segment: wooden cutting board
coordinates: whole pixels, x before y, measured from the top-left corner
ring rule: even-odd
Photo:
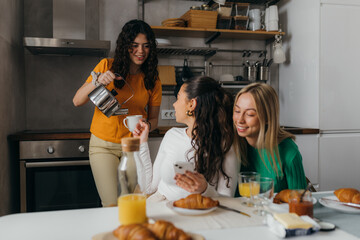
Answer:
[[[159,77],[161,81],[162,85],[176,85],[175,71],[175,67],[173,66],[168,65],[164,65],[162,66],[158,66]]]

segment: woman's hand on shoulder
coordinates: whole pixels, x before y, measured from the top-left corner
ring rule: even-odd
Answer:
[[[148,141],[149,127],[149,125],[145,120],[141,119],[136,125],[136,126],[133,132],[134,137],[139,137],[140,139],[140,144]]]
[[[197,172],[186,171],[185,174],[180,174],[178,173],[175,175],[176,185],[191,193],[204,193],[207,188],[207,182],[204,176],[201,174]]]
[[[98,82],[103,85],[107,86],[109,84],[113,81],[114,81],[115,78],[119,80],[122,78],[120,77],[116,77],[114,73],[109,70],[107,71],[106,72],[101,74],[98,79]]]

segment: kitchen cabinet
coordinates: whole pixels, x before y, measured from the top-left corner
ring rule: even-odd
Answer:
[[[319,152],[320,156],[319,163],[319,182],[321,191],[331,190],[344,187],[350,187],[360,189],[360,176],[359,172],[360,166],[360,162],[359,158],[360,154],[360,133],[347,133],[343,134],[325,134],[319,138]]]
[[[303,164],[305,172],[306,177],[308,178],[315,187],[319,186],[319,176],[318,172],[319,166],[318,155],[319,155],[318,151],[319,147],[319,134],[297,134],[296,137],[296,143],[302,156]]]
[[[360,187],[359,174],[353,169],[359,169],[359,162],[358,157],[360,153],[360,109],[358,105],[360,98],[358,92],[360,85],[358,79],[358,63],[357,58],[360,53],[358,45],[360,38],[360,34],[354,31],[360,21],[360,2],[353,0],[304,0],[302,1],[290,1],[280,6],[279,11],[280,19],[285,19],[281,16],[287,16],[285,25],[287,34],[283,39],[284,47],[288,52],[288,62],[279,66],[279,88],[281,117],[280,121],[282,125],[316,128],[320,128],[319,143],[319,178],[320,190],[328,190],[340,187]],[[306,19],[303,17],[306,12]]]

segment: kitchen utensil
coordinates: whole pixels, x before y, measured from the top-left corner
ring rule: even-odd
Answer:
[[[252,217],[250,215],[238,210],[231,208],[221,205],[218,206],[218,207],[223,209],[236,212],[244,215],[248,217]]]
[[[257,67],[255,66],[248,66],[247,69],[248,81],[252,82],[256,81],[257,73]]]
[[[100,85],[94,89],[88,96],[90,99],[98,108],[101,111],[108,117],[112,116],[116,111],[120,109],[120,105],[115,97],[117,93],[114,89],[110,92],[105,86],[101,85]]]
[[[327,202],[331,202],[341,205],[352,207],[360,209],[360,204],[356,204],[352,203],[341,202],[337,200],[332,199],[324,197],[322,198],[321,199],[321,200]]]
[[[267,67],[270,67],[273,62],[273,59],[270,59],[267,64]]]
[[[268,80],[269,76],[269,68],[264,66],[260,66],[259,71],[259,80],[266,81]]]

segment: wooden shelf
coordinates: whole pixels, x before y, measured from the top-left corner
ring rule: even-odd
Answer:
[[[181,27],[171,27],[155,26],[151,26],[157,38],[158,37],[197,37],[208,38],[216,34],[220,34],[219,38],[237,39],[252,40],[265,40],[273,38],[276,34],[284,35],[284,32],[274,32],[258,31],[240,30],[218,29],[193,28]]]

